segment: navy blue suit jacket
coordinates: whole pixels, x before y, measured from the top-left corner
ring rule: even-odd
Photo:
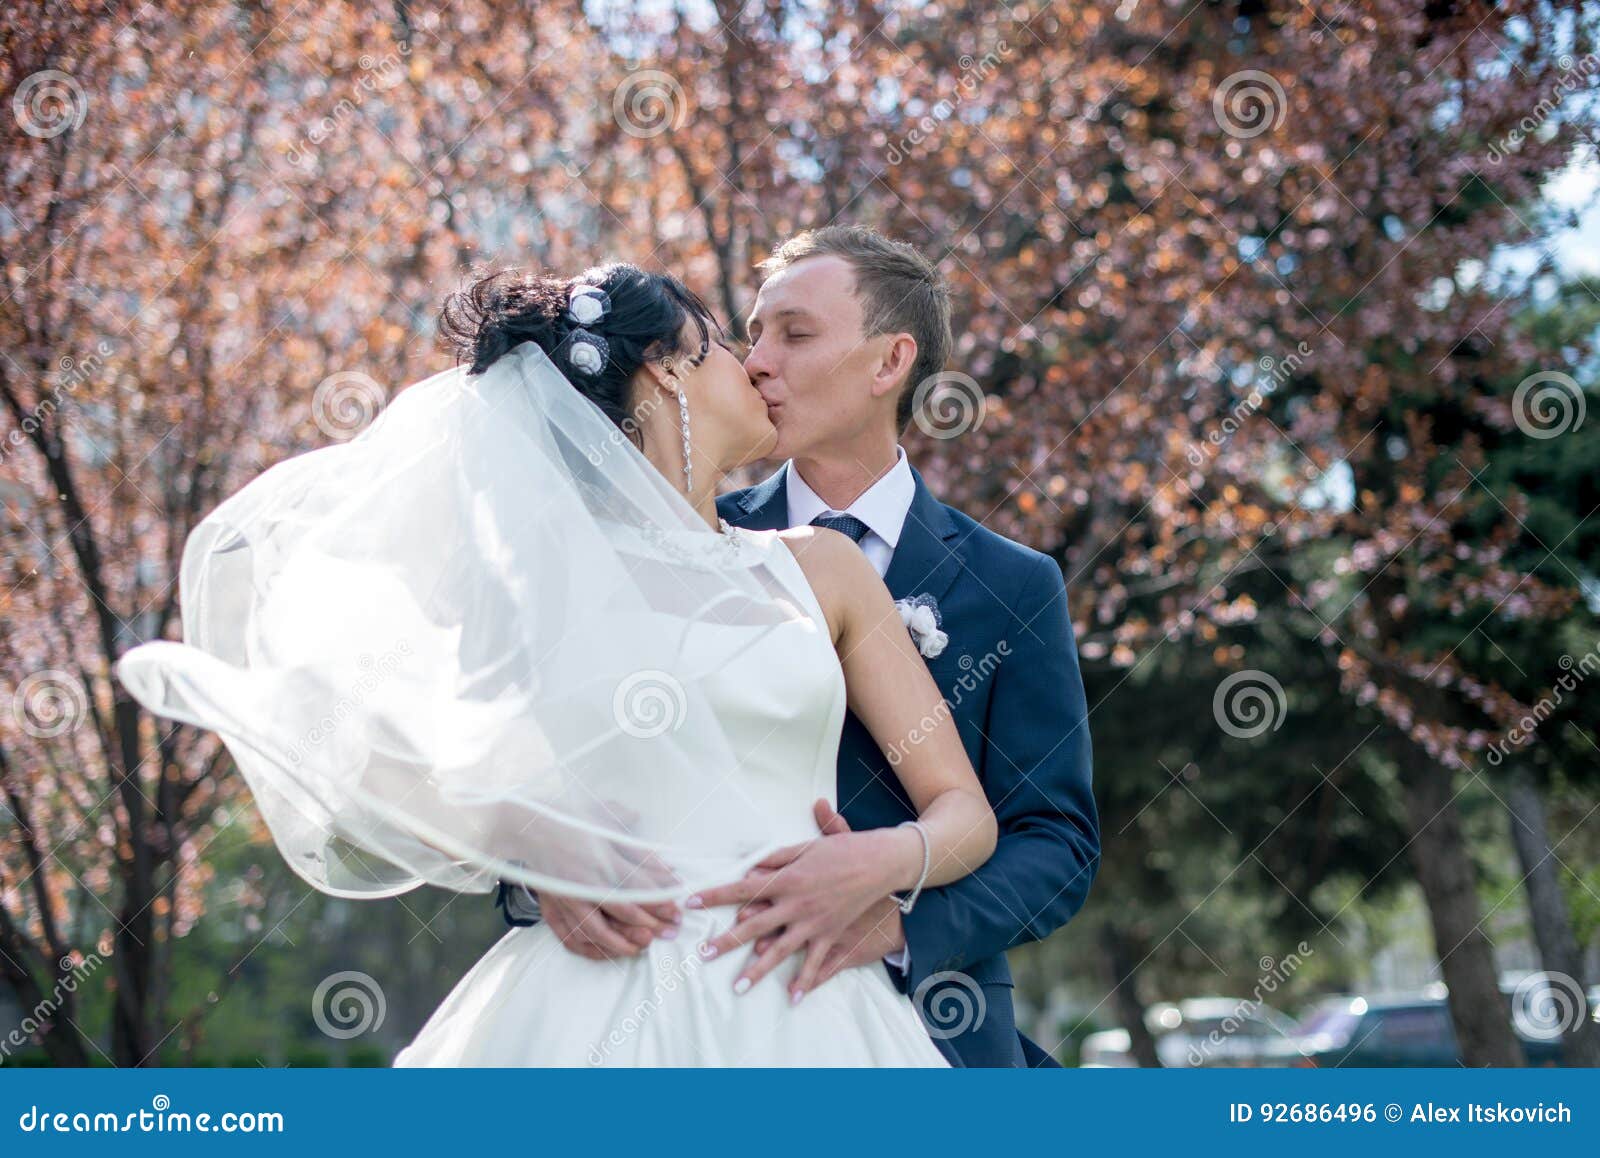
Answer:
[[[948,644],[940,655],[927,661],[1000,824],[996,852],[978,871],[949,885],[924,891],[903,923],[911,957],[909,977],[890,967],[895,983],[913,994],[941,1050],[955,1065],[994,1066],[1053,1064],[1046,1053],[1017,1033],[1005,950],[1044,938],[1075,915],[1084,904],[1100,860],[1099,822],[1091,788],[1091,751],[1086,704],[1062,572],[1052,558],[1007,539],[935,499],[914,467],[915,494],[884,580],[896,600],[926,593],[936,599]],[[854,830],[893,825],[916,815],[884,753],[860,720],[847,712],[838,759],[838,807]],[[762,483],[718,498],[718,511],[731,524],[758,530],[787,527],[786,469],[781,469]]]

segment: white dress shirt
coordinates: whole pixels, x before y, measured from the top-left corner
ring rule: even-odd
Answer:
[[[808,525],[819,515],[852,515],[869,528],[858,544],[881,577],[886,574],[915,494],[915,482],[903,447],[898,445],[895,465],[843,510],[831,507],[806,483],[792,460],[785,463],[788,527]],[[883,959],[904,973],[909,973],[909,945]]]
[[[851,515],[867,525],[868,531],[860,541],[861,548],[881,576],[887,571],[915,493],[915,482],[903,447],[897,445],[897,459],[895,465],[843,510],[830,507],[805,481],[791,459],[785,463],[788,523],[790,527],[810,524],[819,515]]]

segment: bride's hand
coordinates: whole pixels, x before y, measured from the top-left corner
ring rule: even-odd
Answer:
[[[797,1002],[818,983],[825,962],[851,925],[894,890],[915,879],[922,863],[921,839],[914,831],[896,827],[852,833],[826,801],[818,801],[815,809],[822,837],[772,853],[738,882],[708,890],[687,902],[688,907],[764,902],[759,909],[751,907],[734,927],[703,945],[702,952],[711,957],[766,938],[735,981],[736,992],[744,993],[793,952],[805,949],[805,961],[790,987],[791,1002]]]
[[[638,955],[657,936],[670,938],[676,935],[680,918],[676,906],[669,903],[641,905],[621,903],[597,903],[540,891],[539,896],[541,915],[556,936],[569,951],[592,960],[605,960]]]

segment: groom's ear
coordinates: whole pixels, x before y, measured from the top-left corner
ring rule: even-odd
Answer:
[[[907,384],[907,380],[917,359],[918,347],[916,340],[910,333],[883,334],[887,341],[882,359],[873,379],[872,390],[873,397],[882,397],[887,394],[897,397]]]

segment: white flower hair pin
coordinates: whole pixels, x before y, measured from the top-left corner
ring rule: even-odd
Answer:
[[[611,302],[605,291],[594,285],[578,284],[571,287],[565,317],[575,327],[566,338],[566,359],[573,369],[587,376],[593,376],[602,372],[609,358],[609,346],[604,337],[587,328],[600,320],[610,312]]]
[[[578,284],[571,287],[569,294],[569,302],[566,314],[567,320],[578,326],[589,326],[600,320],[610,312],[611,305],[609,297],[604,290],[596,286],[587,284]]]
[[[601,336],[582,329],[573,330],[567,340],[566,359],[576,371],[588,376],[598,375],[604,368],[609,356],[609,349],[605,339]]]
[[[927,594],[920,594],[895,601],[895,606],[919,651],[925,658],[934,658],[941,654],[948,642],[948,635],[941,629],[942,619],[936,600]]]

